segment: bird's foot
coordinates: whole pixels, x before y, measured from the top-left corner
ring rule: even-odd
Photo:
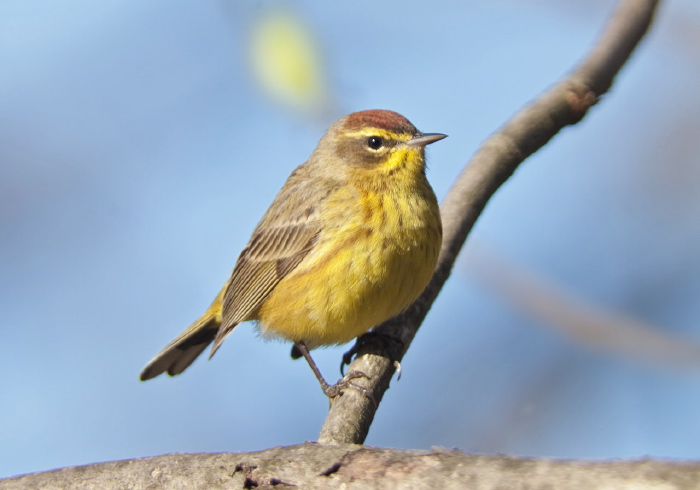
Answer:
[[[372,379],[366,373],[356,370],[350,371],[334,385],[330,385],[325,382],[325,380],[319,380],[322,389],[332,402],[335,397],[343,394],[345,389],[353,389],[359,392],[372,401],[376,407],[376,401],[370,391],[351,381],[355,379],[363,378],[368,379]]]
[[[401,367],[400,362],[396,360],[399,356],[399,352],[403,351],[403,342],[397,338],[383,333],[370,331],[357,338],[355,343],[342,357],[340,368],[341,375],[344,375],[344,370],[346,365],[350,365],[353,359],[362,348],[373,343],[378,344],[390,353],[392,359],[394,359],[394,365],[397,372],[397,379],[400,379],[401,373]]]
[[[307,347],[304,342],[296,342],[295,347],[299,354],[305,358],[315,375],[324,393],[332,402],[334,398],[342,394],[345,389],[351,388],[360,392],[371,400],[377,406],[376,401],[370,391],[356,384],[351,382],[351,380],[360,378],[371,379],[366,373],[356,370],[352,370],[334,385],[329,385],[325,380],[312,358]]]

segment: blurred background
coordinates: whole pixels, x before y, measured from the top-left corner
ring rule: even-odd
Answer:
[[[289,344],[259,340],[251,323],[236,328],[212,361],[199,360],[182,376],[138,382],[138,374],[148,360],[203,312],[226,279],[250,233],[293,168],[306,159],[329,124],[344,113],[377,107],[399,111],[423,131],[448,133],[451,137],[430,147],[428,175],[440,199],[479,144],[528,101],[564,75],[586,53],[615,6],[615,1],[369,2],[235,2],[227,0],[192,2],[47,1],[3,0],[0,13],[0,477],[70,465],[175,452],[251,451],[316,439],[328,405],[306,363],[289,359]],[[664,1],[655,25],[612,89],[581,124],[566,130],[524,164],[488,205],[454,271],[403,362],[403,377],[386,394],[366,444],[405,448],[454,447],[471,452],[578,458],[657,457],[700,458],[700,192],[700,4],[694,0]],[[344,346],[315,352],[326,378],[335,380]]]

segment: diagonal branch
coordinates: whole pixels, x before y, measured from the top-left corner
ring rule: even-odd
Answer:
[[[360,342],[357,357],[350,367],[370,375],[371,381],[358,381],[373,394],[376,404],[380,402],[395,371],[394,359],[400,361],[403,357],[428,311],[448,277],[467,236],[489,199],[512,174],[521,162],[544,145],[564,127],[579,122],[587,112],[611,86],[615,77],[645,34],[652,22],[659,0],[621,0],[602,35],[587,57],[571,74],[518,113],[498,131],[484,142],[460,175],[446,197],[441,207],[444,230],[443,244],[437,268],[430,283],[424,292],[406,312],[384,323],[374,330],[381,335],[370,336]],[[347,390],[344,395],[335,399],[319,436],[319,443],[363,443],[377,409],[374,401],[354,390]],[[382,338],[396,339],[396,344],[388,345]]]

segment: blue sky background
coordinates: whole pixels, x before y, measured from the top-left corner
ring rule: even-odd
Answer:
[[[616,2],[511,2],[300,2],[289,6],[318,39],[336,108],[327,119],[309,121],[270,103],[254,85],[246,49],[252,24],[274,4],[223,0],[196,2],[39,1],[5,0],[0,5],[0,372],[0,477],[92,462],[177,452],[250,451],[316,439],[328,405],[306,363],[289,359],[289,344],[261,341],[250,324],[236,329],[212,361],[199,360],[183,376],[138,382],[143,365],[203,311],[224,282],[248,236],[291,170],[307,158],[328,124],[343,113],[382,107],[401,112],[423,131],[448,133],[451,137],[429,148],[429,178],[441,198],[478,144],[522,106],[568,71],[590,46]],[[700,219],[700,117],[700,7],[692,0],[666,1],[653,30],[608,94],[583,123],[565,131],[527,162],[493,199],[475,228],[480,244],[598,307],[624,313],[654,325],[661,334],[700,344]],[[648,361],[586,346],[518,310],[472,271],[468,247],[403,362],[404,375],[385,396],[366,443],[408,448],[455,447],[472,452],[586,458],[658,456],[700,458],[700,367]],[[328,379],[334,379],[344,347],[316,351],[316,358]]]

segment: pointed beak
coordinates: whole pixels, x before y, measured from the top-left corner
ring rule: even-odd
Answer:
[[[412,146],[416,146],[423,147],[427,145],[443,139],[447,137],[447,135],[439,133],[419,133],[419,135],[407,141],[405,145]]]

